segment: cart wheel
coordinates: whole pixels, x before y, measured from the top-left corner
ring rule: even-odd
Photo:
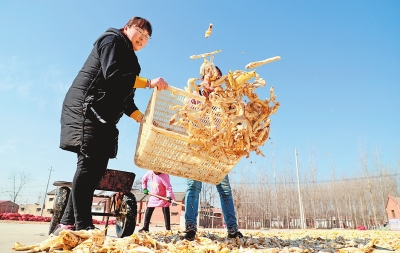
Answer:
[[[129,236],[133,234],[136,226],[137,210],[137,204],[135,196],[132,193],[129,197],[125,196],[121,204],[119,211],[119,215],[116,216],[116,233],[118,238]]]
[[[49,235],[53,232],[55,228],[59,223],[65,210],[68,200],[70,192],[70,188],[63,186],[57,188],[56,197],[54,203],[52,212],[52,216],[49,229]]]

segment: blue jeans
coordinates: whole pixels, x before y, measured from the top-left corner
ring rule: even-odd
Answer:
[[[188,179],[187,182],[187,190],[185,198],[185,222],[186,230],[192,230],[197,231],[197,221],[198,211],[199,197],[201,190],[202,186],[202,182],[197,181]],[[232,234],[238,231],[237,219],[236,219],[234,206],[231,187],[230,186],[228,175],[219,183],[221,184],[216,185],[220,198],[221,206],[224,219],[227,225],[228,233]]]

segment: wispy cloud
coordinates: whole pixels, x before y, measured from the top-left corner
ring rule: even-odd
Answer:
[[[16,56],[9,58],[0,57],[0,90],[4,96],[15,96],[19,101],[20,99],[27,101],[40,108],[47,106],[54,106],[60,104],[65,94],[71,83],[71,78],[66,78],[62,69],[52,65],[45,65],[42,63],[34,63]]]

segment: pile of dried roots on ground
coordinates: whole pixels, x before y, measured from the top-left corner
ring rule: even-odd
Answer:
[[[210,231],[199,231],[194,241],[188,241],[184,239],[184,233],[177,230],[139,234],[135,233],[128,237],[120,238],[105,236],[103,230],[83,231],[61,231],[60,236],[52,236],[41,243],[29,246],[15,243],[14,251],[37,252],[49,252],[58,253],[63,252],[90,253],[119,253],[152,252],[158,253],[165,252],[207,252],[211,253],[246,252],[365,252],[387,252],[400,251],[400,231],[367,231],[333,230],[329,231],[315,230],[296,230],[284,232],[258,232],[244,233],[244,238],[228,239],[226,232]]]

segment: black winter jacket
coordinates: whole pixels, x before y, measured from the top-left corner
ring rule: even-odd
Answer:
[[[134,85],[136,77],[139,75],[141,69],[136,55],[133,49],[131,41],[118,29],[110,28],[102,35],[97,39],[91,52],[85,63],[74,80],[65,97],[62,108],[61,121],[61,131],[60,148],[77,153],[81,152],[89,157],[91,152],[101,147],[106,151],[110,158],[115,157],[117,152],[118,131],[116,126],[123,113],[129,115],[133,112],[138,109],[133,100],[135,90]]]

